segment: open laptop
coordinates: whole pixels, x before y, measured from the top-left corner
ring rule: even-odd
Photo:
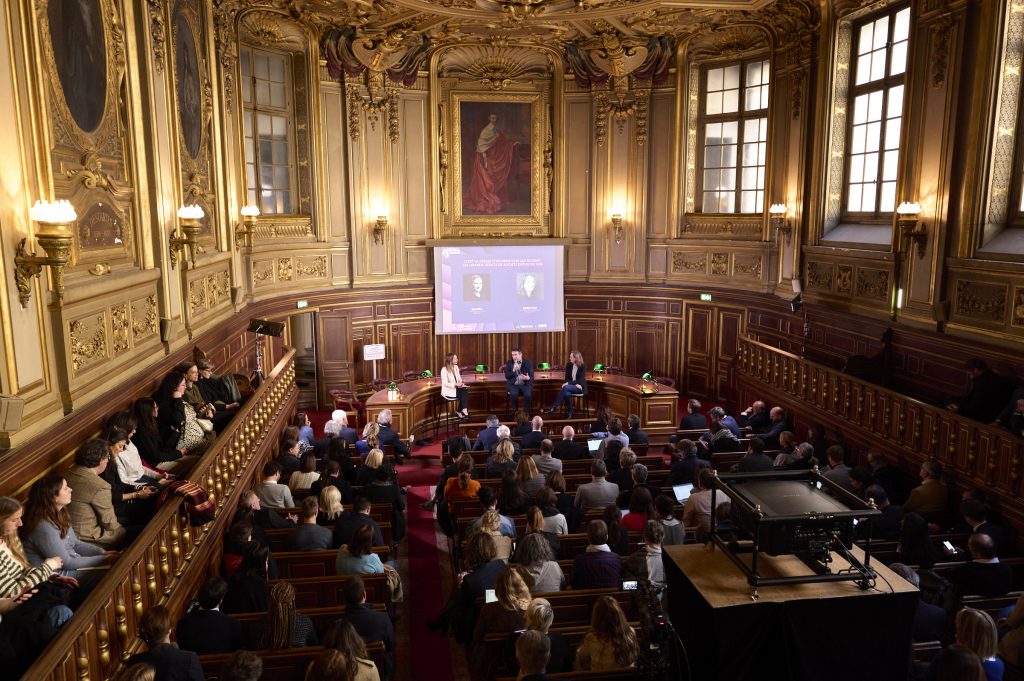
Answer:
[[[591,439],[586,442],[590,453],[592,457],[598,452],[602,439]]]
[[[678,503],[685,503],[691,494],[693,488],[693,484],[680,484],[673,486],[673,492]]]

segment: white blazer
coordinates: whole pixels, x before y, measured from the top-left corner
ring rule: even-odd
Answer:
[[[446,366],[440,370],[441,380],[441,393],[443,397],[455,399],[456,395],[456,387],[461,381],[460,371],[457,365],[451,373]]]

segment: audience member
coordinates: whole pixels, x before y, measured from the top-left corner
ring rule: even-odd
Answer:
[[[477,496],[482,508],[482,514],[470,522],[467,527],[467,535],[479,530],[483,515],[490,511],[497,511],[498,505],[497,498],[492,488],[488,487],[481,487]],[[506,516],[499,513],[499,533],[504,536],[514,539],[516,538],[516,531],[514,522]]]
[[[480,431],[473,446],[473,451],[490,451],[491,447],[499,440],[497,433],[498,428],[501,424],[497,416],[492,414],[486,418],[486,427]]]
[[[558,556],[560,552],[560,545],[561,541],[559,535],[545,530],[545,519],[543,513],[539,507],[535,505],[529,508],[526,513],[526,523],[525,534],[538,534],[544,538],[548,543],[553,556]],[[546,487],[544,491],[551,492]]]
[[[797,461],[798,455],[795,440],[795,436],[792,431],[787,431],[779,433],[779,452],[775,457],[773,461],[773,468],[778,469]]]
[[[274,649],[317,646],[317,639],[311,618],[295,609],[295,588],[287,581],[278,581],[270,591],[268,614],[265,620],[261,644],[261,648]]]
[[[635,666],[639,653],[639,647],[636,635],[618,603],[613,597],[605,595],[598,598],[592,609],[590,628],[577,648],[574,669],[596,671]]]
[[[453,502],[460,499],[468,499],[477,498],[481,489],[480,483],[472,478],[472,474],[474,465],[472,455],[465,453],[459,457],[456,463],[457,469],[457,475],[448,479],[445,484],[443,497],[447,504],[449,513],[454,517],[454,509]]]
[[[621,495],[624,492],[632,489],[633,483],[632,469],[636,463],[637,457],[633,450],[626,447],[619,452],[617,460],[618,465],[617,470],[612,471],[607,475],[607,481],[618,486]],[[610,471],[613,469],[609,462],[605,461]]]
[[[321,492],[319,496],[317,523],[326,527],[334,528],[333,527],[344,511],[341,493],[337,487],[333,486],[327,486]]]
[[[630,531],[637,532],[642,532],[644,527],[650,518],[654,516],[653,500],[650,491],[645,487],[637,487],[631,492],[628,511],[622,518],[621,523],[624,528]]]
[[[355,428],[350,428],[348,424],[347,413],[343,410],[337,409],[332,412],[330,420],[325,423],[324,428],[324,433],[325,437],[340,438],[349,444],[354,446],[358,438],[358,433]]]
[[[355,485],[364,487],[369,485],[378,479],[378,472],[383,471],[389,479],[396,478],[396,474],[393,468],[386,462],[382,449],[375,447],[368,451],[356,473]]]
[[[554,621],[554,611],[549,601],[543,598],[533,598],[525,613],[525,623],[527,631],[541,633],[548,638],[550,645],[550,657],[546,668],[549,673],[559,673],[570,670],[571,656],[570,658],[568,647],[562,634],[558,632],[551,632],[550,629]],[[520,660],[520,669],[521,675],[524,670]]]
[[[648,520],[643,527],[643,535],[644,543],[639,549],[623,561],[623,576],[649,583],[652,586],[660,589],[666,587],[665,574],[662,553],[662,545],[664,538],[664,528],[655,520]]]
[[[520,668],[520,673],[516,676],[517,681],[543,681],[548,678],[545,672],[548,666],[551,655],[551,642],[546,632],[528,630],[517,637],[515,643],[515,650],[516,660]]]
[[[222,603],[223,612],[232,613],[263,612],[267,610],[269,597],[269,587],[267,581],[267,573],[270,551],[267,547],[257,544],[250,548],[243,558],[240,566],[228,579],[228,589]]]
[[[237,650],[223,664],[220,671],[220,681],[258,681],[262,676],[263,664],[261,658],[253,653],[245,650]]]
[[[527,533],[516,548],[515,561],[519,570],[531,593],[557,592],[563,589],[566,581],[563,571],[557,562],[548,542],[541,532]]]
[[[514,470],[507,470],[501,476],[501,483],[497,498],[499,511],[506,515],[522,515],[532,502]]]
[[[971,558],[968,562],[953,569],[949,574],[948,579],[955,587],[959,595],[977,595],[989,597],[999,596],[1008,593],[1011,587],[1011,570],[1009,566],[1000,562],[997,556],[994,542],[988,534],[976,533],[971,535],[968,541],[968,548]]]
[[[153,399],[147,397],[136,400],[133,406],[138,428],[132,438],[142,459],[151,467],[169,471],[177,475],[186,475],[198,459],[198,456],[188,454],[187,448],[179,444],[180,439],[177,432],[163,433],[160,429],[157,418],[159,410],[158,404]]]
[[[851,468],[844,463],[845,455],[845,451],[841,445],[832,445],[826,451],[826,457],[828,461],[828,468],[822,475],[827,479],[835,483],[847,491],[853,493],[854,491],[851,481]]]
[[[538,415],[533,417],[532,422],[532,426],[530,430],[522,436],[521,445],[522,449],[530,449],[539,448],[542,441],[547,438],[543,431],[543,421],[542,417]]]
[[[378,669],[376,663],[369,658],[364,641],[349,622],[340,619],[327,633],[325,645],[329,652],[339,655],[346,661],[346,675],[339,677],[344,681],[381,681],[382,678],[387,679],[386,675],[382,677],[382,670]],[[334,681],[336,677],[332,677],[323,681]]]
[[[164,606],[156,605],[145,611],[139,621],[138,636],[147,646],[147,651],[133,655],[126,662],[127,667],[137,664],[151,664],[156,670],[156,681],[206,681],[196,652],[182,650],[169,642],[172,622],[169,612]]]
[[[984,503],[977,500],[969,499],[960,503],[960,513],[964,520],[971,529],[972,534],[977,533],[982,533],[991,537],[996,549],[997,555],[1002,552],[1004,545],[1004,535],[1003,528],[987,520],[988,511]]]
[[[737,422],[742,431],[750,432],[755,434],[763,432],[769,428],[771,424],[771,420],[765,402],[761,400],[754,400],[750,406],[739,414],[737,418]]]
[[[243,646],[241,623],[234,618],[221,612],[220,608],[228,590],[228,583],[221,576],[212,576],[203,583],[197,595],[197,606],[188,612],[179,621],[176,628],[176,639],[180,648],[194,652],[199,655],[233,652]]]
[[[595,459],[591,464],[592,482],[580,485],[576,492],[574,505],[584,512],[591,510],[604,508],[609,504],[617,502],[619,491],[618,485],[609,482],[605,479],[607,471],[605,463],[599,459]]]
[[[392,533],[394,541],[399,542],[406,536],[406,520],[405,516],[406,504],[402,491],[393,480],[388,470],[380,466],[376,471],[376,476],[372,483],[364,486],[363,490],[372,504],[390,504],[392,508]]]
[[[657,521],[662,525],[663,531],[663,545],[679,545],[685,543],[685,529],[679,519],[674,517],[674,500],[666,495],[660,494],[654,498],[654,503]]]
[[[457,587],[451,593],[443,611],[437,619],[427,624],[430,629],[446,631],[450,629],[455,640],[460,643],[467,643],[471,640],[478,614],[475,603],[476,599],[484,596],[486,590],[495,588],[498,577],[507,568],[506,563],[496,557],[496,549],[491,535],[480,532],[473,535],[466,540],[464,547],[464,563],[466,572],[459,574]]]
[[[946,512],[949,501],[949,495],[947,486],[941,479],[943,471],[942,464],[934,460],[926,460],[921,465],[919,474],[922,480],[922,484],[911,491],[909,496],[903,507],[906,512],[916,512],[923,516],[931,522],[940,519]]]
[[[608,444],[613,441],[617,441],[621,443],[624,448],[629,446],[629,439],[627,434],[622,431],[622,423],[620,419],[616,417],[609,422],[607,434],[602,440],[597,451],[596,456],[600,458],[606,458],[605,454]]]
[[[526,409],[520,408],[515,411],[513,418],[515,426],[512,430],[511,435],[522,438],[532,431],[533,425]]]
[[[563,464],[561,460],[553,456],[554,445],[550,439],[543,439],[540,444],[539,455],[534,457],[534,463],[539,473],[546,475],[552,472],[557,472],[561,473],[563,469]]]
[[[118,548],[126,542],[126,530],[116,518],[113,501],[111,484],[101,476],[110,462],[109,447],[105,441],[93,439],[84,443],[75,453],[75,465],[65,473],[65,479],[72,490],[71,502],[67,507],[75,533],[81,539],[106,548]]]
[[[687,403],[687,412],[680,421],[678,430],[683,431],[707,430],[708,426],[707,417],[701,413],[702,404],[697,399],[689,399]]]
[[[749,439],[747,452],[738,463],[734,465],[734,470],[741,472],[764,472],[772,470],[773,460],[771,457],[764,453],[765,447],[765,441],[760,437],[755,436]]]
[[[377,436],[379,445],[382,448],[391,445],[393,449],[395,460],[399,465],[403,462],[403,458],[411,455],[411,447],[415,441],[413,436],[408,437],[408,444],[391,428],[392,412],[390,409],[384,409],[377,415],[377,422],[379,429]]]
[[[543,531],[556,535],[568,534],[568,524],[567,519],[563,513],[561,513],[557,507],[557,498],[553,489],[546,485],[545,487],[538,491],[535,497],[535,503],[542,513],[543,519]]]
[[[352,499],[351,485],[344,477],[340,464],[336,461],[332,460],[328,460],[323,466],[323,470],[319,474],[319,478],[313,482],[310,487],[310,493],[314,496],[319,497],[325,489],[333,487],[339,492],[339,497],[343,503],[351,503]]]
[[[11,612],[4,614],[4,618],[17,620],[19,627],[23,620],[35,621],[48,626],[48,630],[39,632],[46,641],[72,616],[72,612],[59,597],[54,587],[56,583],[77,587],[76,579],[60,576],[58,572],[63,566],[63,560],[57,556],[48,557],[37,566],[30,565],[26,558],[17,533],[22,524],[23,509],[20,503],[11,497],[0,497],[0,599],[14,599],[18,604]],[[33,594],[22,600],[25,593]]]
[[[524,615],[531,600],[530,591],[516,567],[509,566],[497,579],[495,586],[496,601],[484,604],[475,625],[470,653],[470,661],[474,679],[494,679],[499,657],[488,654],[488,649],[484,642],[488,634],[506,633],[510,634],[525,627]]]
[[[1024,663],[1024,593],[1017,600],[1015,605],[1009,615],[998,623],[1001,629],[1005,628],[1005,634],[999,639],[998,652],[1000,657],[1006,662],[1012,665],[1019,666]]]
[[[692,440],[683,438],[677,441],[674,448],[671,466],[667,482],[670,486],[693,483],[698,469],[709,464],[697,456],[697,446]]]
[[[274,461],[268,461],[263,468],[263,481],[255,486],[253,490],[259,499],[261,506],[270,509],[292,508],[295,506],[290,489],[285,485],[279,483],[282,473],[282,468],[280,464]]]
[[[355,531],[350,543],[341,546],[337,554],[336,563],[336,574],[341,575],[364,574],[384,573],[384,566],[379,556],[373,552],[374,530],[368,525],[362,525]]]
[[[710,531],[712,507],[712,486],[713,475],[711,471],[703,468],[698,476],[695,491],[691,493],[684,506],[682,522],[685,527],[696,527],[699,537],[706,536]],[[718,493],[715,499],[717,505],[728,501],[728,497],[722,493]]]
[[[899,537],[898,554],[900,562],[925,568],[931,568],[935,565],[936,557],[928,531],[928,524],[924,517],[917,513],[904,513]]]
[[[501,523],[499,513],[493,510],[489,510],[484,512],[480,520],[479,533],[490,535],[495,547],[495,554],[498,559],[508,563],[511,556],[513,540],[501,534],[500,529]]]
[[[525,455],[520,458],[515,471],[518,480],[524,492],[531,498],[545,485],[545,475],[539,471],[535,463],[535,457],[529,455]]]
[[[566,483],[562,474],[555,472],[546,477],[545,486],[551,489],[556,494],[556,509],[566,518],[570,531],[574,531],[574,527],[571,516],[574,510],[574,497],[566,493]]]
[[[867,538],[869,527],[871,536],[873,539],[893,540],[899,539],[904,512],[902,507],[890,503],[888,496],[884,489],[878,485],[873,485],[865,489],[865,495],[867,499],[872,499],[882,515],[871,518],[870,522],[861,522],[856,527],[856,535],[862,539]]]
[[[963,608],[957,613],[955,621],[957,644],[962,645],[974,652],[981,661],[984,673],[987,681],[1002,681],[1004,670],[1004,662],[997,657],[998,636],[995,623],[989,614],[983,611],[971,608]]]
[[[926,672],[926,680],[931,681],[987,681],[984,669],[980,659],[974,652],[965,646],[958,644],[954,644],[942,649],[932,660]]]
[[[621,557],[626,557],[631,553],[632,549],[629,540],[629,531],[622,526],[622,520],[621,509],[615,504],[609,504],[603,511],[601,518],[606,524],[608,535],[608,545],[612,552]]]
[[[972,384],[968,392],[953,399],[947,406],[950,411],[986,424],[991,423],[999,417],[1013,390],[1011,385],[988,367],[985,361],[974,356],[966,361],[964,367]]]
[[[783,432],[792,430],[792,426],[787,422],[785,410],[781,407],[777,406],[771,409],[769,413],[770,423],[760,434],[760,438],[764,441],[767,448],[776,449],[779,445],[779,435]]]
[[[340,635],[345,627],[351,628],[361,639],[362,643],[381,642],[386,650],[381,671],[385,678],[389,678],[393,669],[393,653],[396,643],[394,627],[387,613],[375,611],[367,602],[367,595],[364,580],[357,575],[346,581],[344,593],[346,607],[342,618],[332,626]],[[352,651],[356,659],[366,658],[365,649]]]
[[[913,626],[913,639],[915,643],[939,640],[943,645],[948,645],[953,639],[953,633],[949,616],[943,608],[927,602],[922,598],[918,598]],[[916,588],[920,588],[920,579],[917,573],[907,565],[898,562],[890,564],[889,568]]]
[[[306,496],[302,502],[302,522],[289,532],[287,539],[287,547],[289,551],[310,551],[325,550],[331,548],[333,536],[330,529],[320,526],[317,522],[319,511],[319,502],[315,496]]]
[[[885,489],[891,501],[896,504],[904,504],[910,491],[908,477],[901,469],[890,464],[884,454],[876,450],[870,450],[867,455],[869,466],[877,483]]]
[[[487,478],[500,478],[505,471],[514,471],[516,467],[515,452],[512,441],[506,438],[502,438],[495,446],[492,453],[486,461],[485,470],[485,474]]]
[[[308,450],[301,456],[298,470],[292,473],[288,479],[287,485],[290,491],[311,489],[314,484],[321,479],[321,475],[317,470],[317,460],[315,455],[312,450]]]
[[[511,459],[517,463],[522,453],[521,448],[519,443],[511,439],[511,432],[507,425],[499,425],[496,432],[498,439],[488,450],[491,455],[495,454],[499,446],[504,442],[508,442],[512,447]]]
[[[569,425],[563,427],[562,432],[562,439],[554,443],[553,456],[562,461],[580,459],[585,455],[585,451],[584,447],[575,441],[575,430]]]
[[[641,424],[640,417],[635,414],[630,414],[627,419],[628,429],[626,433],[628,441],[627,446],[635,444],[639,444],[644,445],[649,443],[649,439],[647,434],[641,430]]]
[[[588,545],[583,553],[577,554],[574,560],[571,574],[573,588],[605,588],[618,586],[621,574],[621,560],[618,554],[611,551],[608,544],[608,526],[603,520],[592,520],[587,524]]]
[[[818,465],[818,461],[814,455],[815,449],[813,445],[808,442],[798,444],[795,451],[796,456],[795,460],[790,463],[782,465],[778,470],[809,470]]]

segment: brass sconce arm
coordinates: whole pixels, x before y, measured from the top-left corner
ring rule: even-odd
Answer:
[[[782,236],[788,244],[792,234],[792,228],[791,221],[786,217],[788,210],[785,204],[772,204],[769,209],[769,222],[776,241]]]
[[[196,256],[200,249],[198,242],[198,236],[201,229],[201,221],[205,214],[201,207],[193,205],[191,206],[182,206],[178,212],[179,229],[174,230],[169,238],[170,250],[170,260],[172,267],[177,267],[179,259],[184,263],[186,254],[188,263],[195,267]]]
[[[246,205],[241,210],[241,220],[236,228],[235,235],[235,248],[240,250],[243,246],[248,249],[252,248],[253,237],[260,212],[259,208],[254,205]]]
[[[896,210],[896,220],[898,232],[898,249],[901,253],[907,249],[911,242],[917,245],[917,258],[924,259],[929,235],[926,225],[918,219],[920,212],[920,206],[916,203],[902,202]]]
[[[38,226],[35,232],[35,239],[46,255],[40,256],[27,250],[27,239],[22,239],[17,247],[15,259],[15,280],[20,302],[23,308],[27,307],[31,295],[30,278],[41,275],[43,265],[50,267],[53,280],[54,292],[57,304],[63,303],[64,283],[64,269],[70,259],[73,237],[72,224],[78,219],[74,209],[68,201],[60,201],[53,203],[38,200],[30,211],[30,217]]]
[[[615,243],[618,244],[622,242],[624,234],[623,227],[623,219],[621,214],[617,213],[611,215],[610,219],[611,221]]]

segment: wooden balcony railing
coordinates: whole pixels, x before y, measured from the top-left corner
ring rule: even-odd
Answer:
[[[109,679],[121,663],[138,650],[137,632],[139,619],[148,607],[161,604],[178,613],[220,557],[220,540],[240,496],[275,443],[275,436],[288,422],[299,396],[295,383],[294,350],[285,355],[196,466],[189,478],[206,486],[217,502],[216,519],[197,528],[189,525],[180,496],[160,509],[142,533],[123,554],[23,678],[60,681],[84,681]]]
[[[954,473],[961,483],[995,492],[1014,505],[1022,494],[1021,465],[1024,454],[1024,440],[1004,429],[991,426],[957,415],[939,406],[925,403],[747,338],[741,338],[735,368],[737,386],[751,388],[752,394],[785,394],[792,397],[795,408],[809,417],[815,408],[824,421],[830,421],[847,433],[855,429],[858,438],[915,463],[933,457]]]

